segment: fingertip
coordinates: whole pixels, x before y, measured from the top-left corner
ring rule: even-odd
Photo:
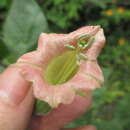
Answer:
[[[29,85],[30,83],[24,79],[20,73],[20,72],[19,68],[11,66],[9,67],[3,72],[2,73],[0,76],[0,100],[5,103],[10,104],[11,104],[15,105],[21,103],[19,102],[23,102],[22,101],[26,95],[29,89]]]

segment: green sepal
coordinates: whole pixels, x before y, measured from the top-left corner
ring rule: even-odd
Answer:
[[[81,90],[76,90],[75,93],[80,96],[82,97],[86,97],[87,95],[87,93]]]
[[[76,51],[68,50],[70,51],[67,51],[58,56],[51,60],[51,61],[48,65],[45,72],[45,78],[48,83],[52,85],[56,85],[64,83],[71,79],[77,72],[79,68],[79,65],[77,65],[77,58],[76,54],[77,55]]]

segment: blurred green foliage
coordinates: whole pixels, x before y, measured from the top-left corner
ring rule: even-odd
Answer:
[[[7,18],[3,27],[3,38],[4,42],[10,51],[15,54],[20,55],[28,51],[28,49],[29,49],[36,44],[38,36],[42,31],[47,30],[47,24],[44,16],[39,7],[35,1],[31,0],[25,1],[27,0],[23,0],[17,1],[19,0],[14,0],[10,10]],[[18,47],[15,47],[16,46]]]
[[[20,55],[26,52],[30,49],[35,46],[37,41],[38,37],[42,31],[47,31],[48,27],[44,14],[41,11],[41,10],[37,4],[34,0],[30,0],[26,1],[27,0],[23,0],[17,1],[19,0],[14,0],[11,7],[5,22],[3,26],[3,30],[2,35],[3,35],[2,39],[4,42],[6,46],[9,51],[10,55],[2,60],[5,60],[2,62],[7,63],[14,62]]]
[[[38,36],[41,32],[48,32],[48,26],[50,32],[57,32],[64,33],[72,31],[82,26],[89,25],[95,25],[100,24],[104,28],[106,37],[107,39],[105,47],[102,52],[99,58],[99,62],[104,72],[105,77],[105,81],[104,85],[102,89],[98,89],[93,92],[94,98],[94,102],[91,110],[72,123],[65,127],[74,127],[82,125],[91,124],[95,124],[99,130],[129,130],[130,128],[129,124],[130,124],[130,84],[130,44],[130,1],[126,0],[122,1],[123,0],[0,0],[0,72],[8,65],[16,61],[17,57],[22,54],[30,50],[32,50],[36,47],[36,43]],[[49,108],[47,104],[38,101],[36,104],[36,111],[41,113],[48,112]],[[41,110],[45,107],[44,111]]]

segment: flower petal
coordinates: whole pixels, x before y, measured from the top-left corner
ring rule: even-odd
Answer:
[[[42,71],[40,67],[33,65],[22,63],[17,63],[19,64],[14,64],[14,66],[20,67],[22,76],[28,81],[32,82],[33,84],[33,91],[36,98],[43,100],[47,102],[53,107],[57,107],[60,103],[67,104],[71,103],[73,101],[75,94],[74,88],[69,84],[57,85],[56,86],[50,85],[44,80],[44,76]],[[66,95],[68,96],[65,96]]]
[[[95,36],[95,40],[92,46],[88,49],[86,54],[87,54],[88,57],[90,57],[90,59],[96,59],[98,55],[99,55],[101,50],[103,47],[105,43],[105,38],[104,34],[103,29],[100,29]]]
[[[56,107],[60,104],[62,103],[64,104],[68,104],[72,102],[75,96],[76,89],[77,90],[83,90],[87,91],[92,90],[98,87],[100,87],[100,85],[103,81],[103,75],[101,70],[98,64],[97,63],[96,59],[100,52],[104,44],[105,40],[104,34],[102,29],[98,26],[86,26],[68,34],[47,34],[43,33],[41,34],[38,42],[38,46],[37,50],[29,53],[27,53],[20,57],[16,64],[20,69],[21,67],[21,73],[26,80],[32,82],[32,84],[34,92],[35,97],[44,101],[48,102],[52,107]],[[64,44],[76,45],[78,38],[84,34],[88,34],[95,37],[95,40],[90,48],[85,52],[89,59],[86,61],[81,62],[80,68],[76,75],[66,83],[59,85],[49,85],[45,79],[44,76],[44,72],[50,60],[64,52],[68,48],[65,48]]]
[[[89,90],[93,90],[100,87],[102,84],[104,80],[104,78],[101,70],[99,66],[95,60],[95,62],[87,61],[86,63],[82,63],[82,66],[81,64],[80,69],[78,73],[69,81],[71,85],[76,87],[76,89],[87,90],[85,91]]]

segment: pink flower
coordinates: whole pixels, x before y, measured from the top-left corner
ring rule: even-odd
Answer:
[[[98,26],[87,26],[79,29],[71,33],[67,34],[56,34],[52,33],[50,34],[42,33],[40,36],[38,43],[38,47],[35,51],[27,53],[20,57],[16,64],[15,65],[19,67],[21,69],[21,73],[24,77],[28,81],[32,82],[33,91],[36,98],[40,99],[47,102],[53,107],[57,107],[61,103],[65,104],[69,104],[73,101],[76,94],[81,91],[85,92],[99,88],[104,80],[101,69],[100,68],[98,64],[96,59],[100,52],[104,44],[105,40],[103,29]],[[83,36],[84,38],[84,35],[86,39],[86,34],[94,37],[94,40],[92,44],[89,49],[84,49],[81,54],[85,54],[88,57],[87,60],[80,60],[79,62],[78,68],[73,75],[72,73],[70,78],[67,80],[60,80],[63,82],[57,83],[60,81],[56,81],[56,79],[59,75],[59,78],[57,79],[64,78],[65,73],[71,72],[71,70],[65,71],[66,68],[62,68],[61,70],[62,65],[58,64],[62,64],[61,62],[59,63],[54,63],[60,66],[57,68],[54,67],[52,70],[54,71],[47,72],[48,69],[53,60],[61,56],[67,52],[71,52],[67,47],[66,49],[65,45],[69,45],[76,48],[79,41],[79,38]],[[68,67],[68,66],[71,61],[72,60],[67,61],[69,57],[69,53],[67,54],[68,56],[63,61],[63,67],[66,62],[66,67]],[[48,72],[55,76],[54,77],[47,80],[46,76]],[[57,82],[53,83],[49,82],[50,79],[55,81]],[[78,59],[76,59],[77,60],[76,64],[75,62],[73,63],[77,66]],[[76,57],[74,52],[74,56]]]

